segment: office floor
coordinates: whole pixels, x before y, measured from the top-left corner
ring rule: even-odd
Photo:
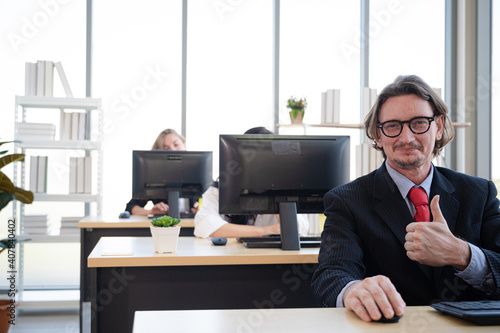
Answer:
[[[79,333],[79,315],[78,311],[45,312],[35,311],[23,311],[17,314],[16,324],[11,326],[9,333]]]

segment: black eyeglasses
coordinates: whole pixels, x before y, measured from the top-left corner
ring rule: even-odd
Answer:
[[[380,128],[385,136],[392,138],[399,136],[401,134],[403,126],[406,122],[408,124],[411,131],[416,134],[423,134],[427,132],[430,128],[431,124],[435,119],[435,117],[416,117],[409,120],[405,121],[392,120],[376,124],[377,128]]]

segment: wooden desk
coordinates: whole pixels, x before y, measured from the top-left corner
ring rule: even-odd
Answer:
[[[248,249],[234,239],[229,239],[226,246],[213,246],[210,239],[201,239],[189,237],[180,237],[177,252],[173,254],[159,254],[154,251],[151,237],[103,237],[98,243],[88,258],[88,267],[92,268],[92,317],[91,326],[93,332],[131,332],[134,312],[140,310],[181,310],[226,309],[291,308],[317,307],[310,288],[312,274],[317,266],[318,248],[310,248],[297,251],[283,251],[279,249]],[[132,252],[133,256],[112,256],[113,252]]]
[[[80,283],[80,329],[82,329],[82,315],[85,302],[90,302],[90,271],[87,267],[87,259],[93,249],[101,237],[114,236],[128,236],[151,237],[151,233],[149,228],[151,220],[145,216],[131,215],[130,218],[126,218],[96,216],[88,216],[79,221],[78,225],[81,231],[81,248]],[[184,219],[180,222],[181,230],[181,236],[193,236],[194,224],[194,219]],[[88,309],[89,303],[84,307]]]
[[[421,306],[417,307],[407,307],[404,315],[398,323],[387,324],[374,322],[370,323],[363,322],[352,312],[342,308],[275,309],[223,310],[158,311],[137,311],[134,318],[133,333],[167,332],[173,328],[178,332],[200,332],[209,333],[232,332],[251,332],[268,333],[283,332],[292,333],[351,332],[379,332],[383,333],[400,332],[415,333],[426,332],[452,333],[463,332],[499,332],[500,326],[477,326],[472,323],[449,316],[443,315],[428,306]]]

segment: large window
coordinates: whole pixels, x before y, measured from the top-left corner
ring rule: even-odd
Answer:
[[[307,124],[319,124],[321,119],[321,95],[328,89],[341,89],[340,106],[340,123],[360,123],[360,105],[359,101],[360,85],[360,39],[359,28],[360,24],[359,1],[341,1],[319,0],[310,1],[295,0],[291,1],[281,1],[280,54],[280,124],[291,123],[286,104],[287,99],[293,95],[299,98],[304,97],[309,101],[304,120]]]
[[[104,112],[104,126],[102,135],[103,163],[103,212],[115,215],[124,210],[126,204],[131,198],[132,150],[150,150],[158,134],[167,127],[181,131],[181,1],[144,0],[139,2],[134,0],[116,1],[94,1],[93,38],[92,97],[102,98],[102,105]]]
[[[272,81],[272,40],[273,8],[271,0],[240,1],[189,0],[188,4],[187,85],[187,149],[214,151],[214,167],[215,177],[218,173],[218,142],[220,133],[233,134],[242,133],[250,127],[263,126],[272,129],[274,117],[272,99],[273,94]]]
[[[378,0],[371,0],[369,24],[370,34],[370,86],[380,91],[384,86],[393,81],[398,75],[416,74],[422,78],[434,88],[440,88],[444,99],[445,55],[445,2],[432,0],[413,1],[409,0],[396,1]]]

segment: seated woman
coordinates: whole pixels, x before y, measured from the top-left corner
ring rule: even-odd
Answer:
[[[186,151],[186,145],[185,138],[172,129],[165,129],[159,134],[152,147],[152,149],[165,149],[179,151]],[[166,200],[153,200],[154,206],[150,210],[144,208],[149,200],[145,200],[131,199],[127,204],[125,210],[130,212],[133,215],[141,215],[160,214],[164,214],[168,212],[169,207]]]
[[[228,238],[245,237],[257,237],[280,233],[279,216],[271,214],[247,215],[225,215],[219,214],[219,199],[218,182],[214,182],[202,196],[202,203],[194,219],[195,224],[194,235],[201,238],[214,237],[224,237]],[[307,235],[309,227],[309,221],[305,215],[300,214],[297,216],[299,231],[299,235]],[[244,134],[273,134],[272,132],[263,127],[256,127],[246,131]]]

